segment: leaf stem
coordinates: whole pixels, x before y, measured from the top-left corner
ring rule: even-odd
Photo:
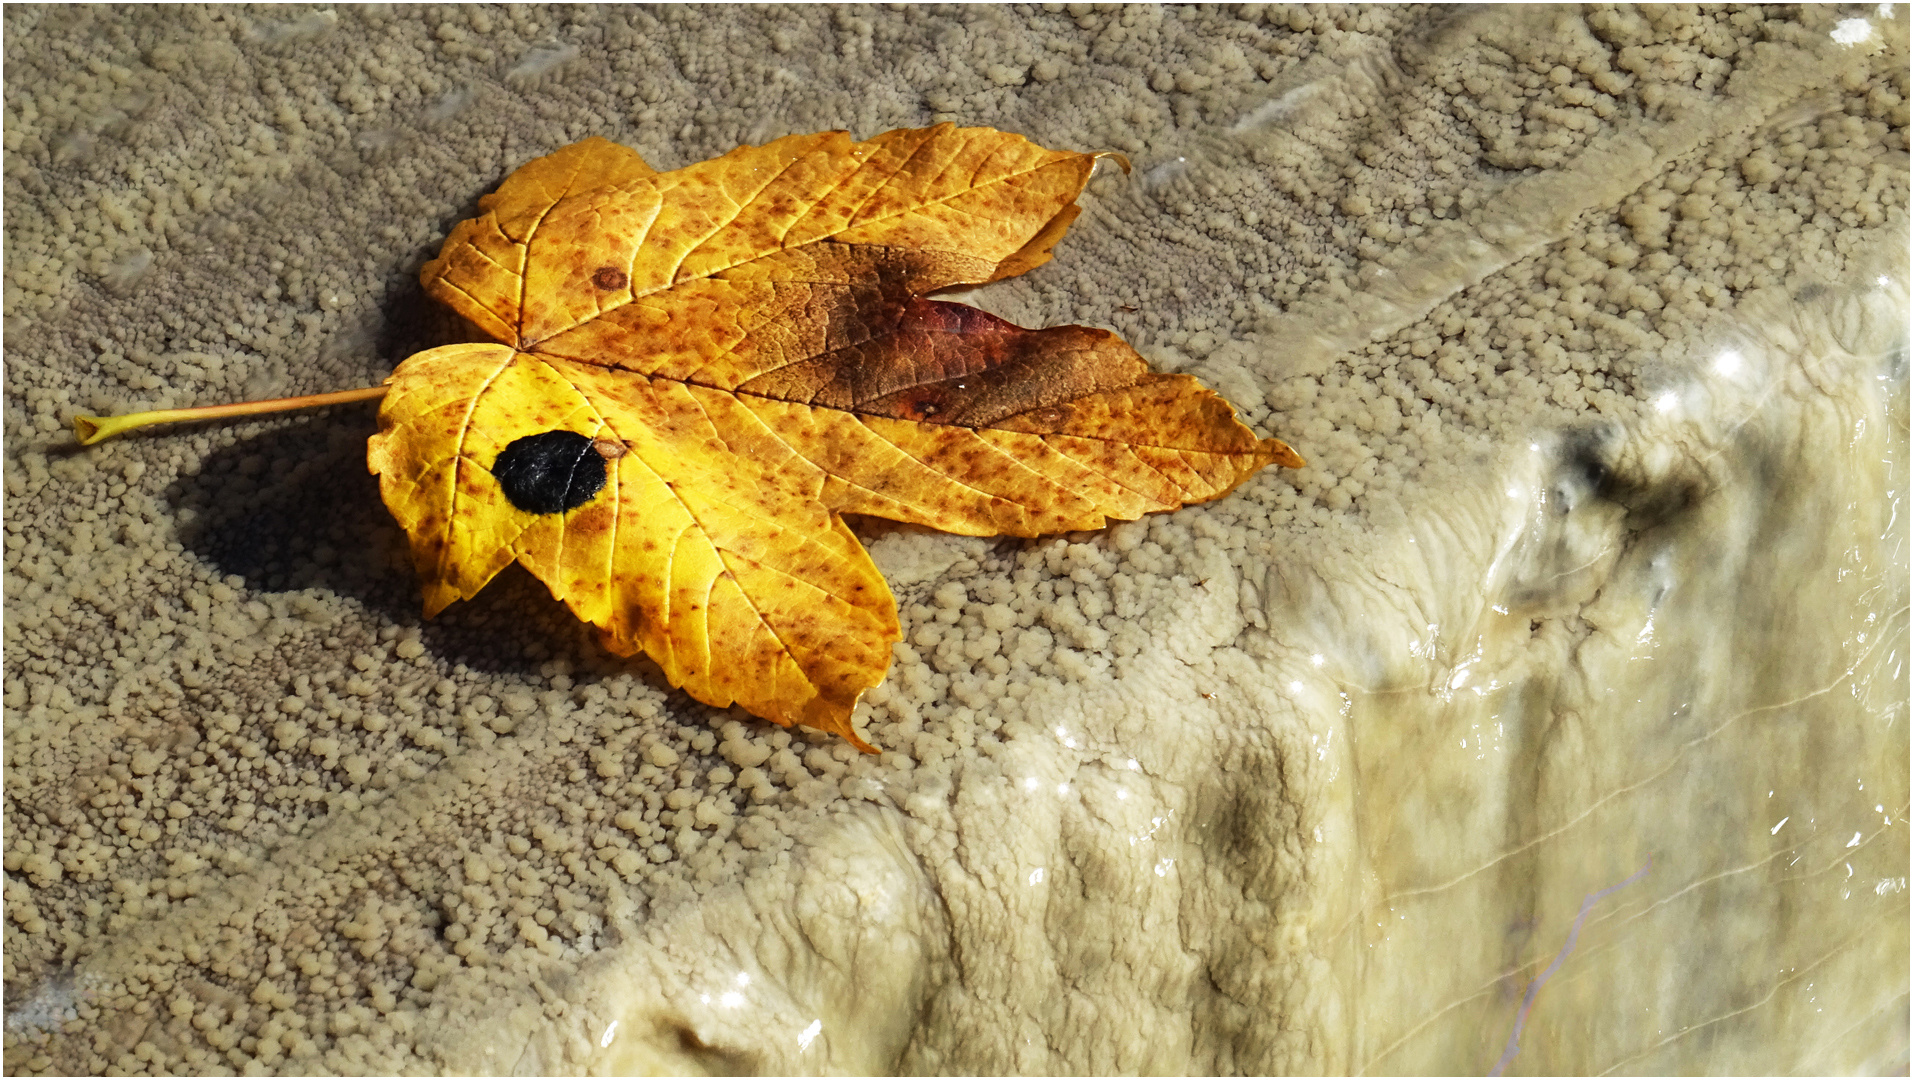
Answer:
[[[276,399],[190,408],[158,410],[108,417],[74,416],[73,425],[79,443],[84,446],[91,445],[120,434],[153,424],[244,416],[370,400],[383,397],[389,389],[385,384],[342,391]]]

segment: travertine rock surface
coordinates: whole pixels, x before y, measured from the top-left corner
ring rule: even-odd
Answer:
[[[1902,1072],[1907,1068],[1907,9],[1051,7],[1028,8],[6,8],[5,1070],[9,1072]],[[646,665],[615,660],[522,574],[424,624],[403,546],[363,468],[370,409],[160,431],[77,452],[64,428],[72,414],[358,387],[456,331],[415,284],[446,230],[518,163],[593,133],[627,143],[664,169],[797,130],[877,131],[949,118],[1131,157],[1134,174],[1099,176],[1054,263],[968,299],[1026,323],[1109,325],[1162,368],[1194,372],[1310,459],[1304,471],[1267,470],[1226,500],[1098,532],[1023,543],[860,525],[901,602],[906,642],[857,719],[882,756],[689,702]]]

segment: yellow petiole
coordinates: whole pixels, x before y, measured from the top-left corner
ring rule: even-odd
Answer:
[[[75,416],[72,421],[80,445],[92,445],[111,437],[149,425],[187,421],[236,417],[371,400],[383,397],[389,388],[381,385],[350,390],[259,401],[190,408],[158,410],[108,417]]]

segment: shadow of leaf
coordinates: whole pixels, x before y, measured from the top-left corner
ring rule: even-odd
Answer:
[[[356,602],[375,623],[422,627],[421,639],[431,653],[474,670],[535,674],[539,661],[560,655],[581,659],[600,652],[590,633],[530,575],[511,567],[473,599],[455,604],[432,621],[421,620],[418,585],[403,534],[383,507],[376,479],[365,470],[365,442],[370,428],[360,416],[340,409],[305,414],[212,452],[190,476],[183,473],[169,493],[180,521],[180,542],[224,575],[241,577],[244,587],[257,592],[321,591]]]

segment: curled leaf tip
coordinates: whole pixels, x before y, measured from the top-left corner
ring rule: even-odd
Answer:
[[[1299,469],[1305,467],[1307,463],[1295,450],[1279,439],[1267,439],[1264,444],[1269,447],[1271,463],[1288,469]]]

